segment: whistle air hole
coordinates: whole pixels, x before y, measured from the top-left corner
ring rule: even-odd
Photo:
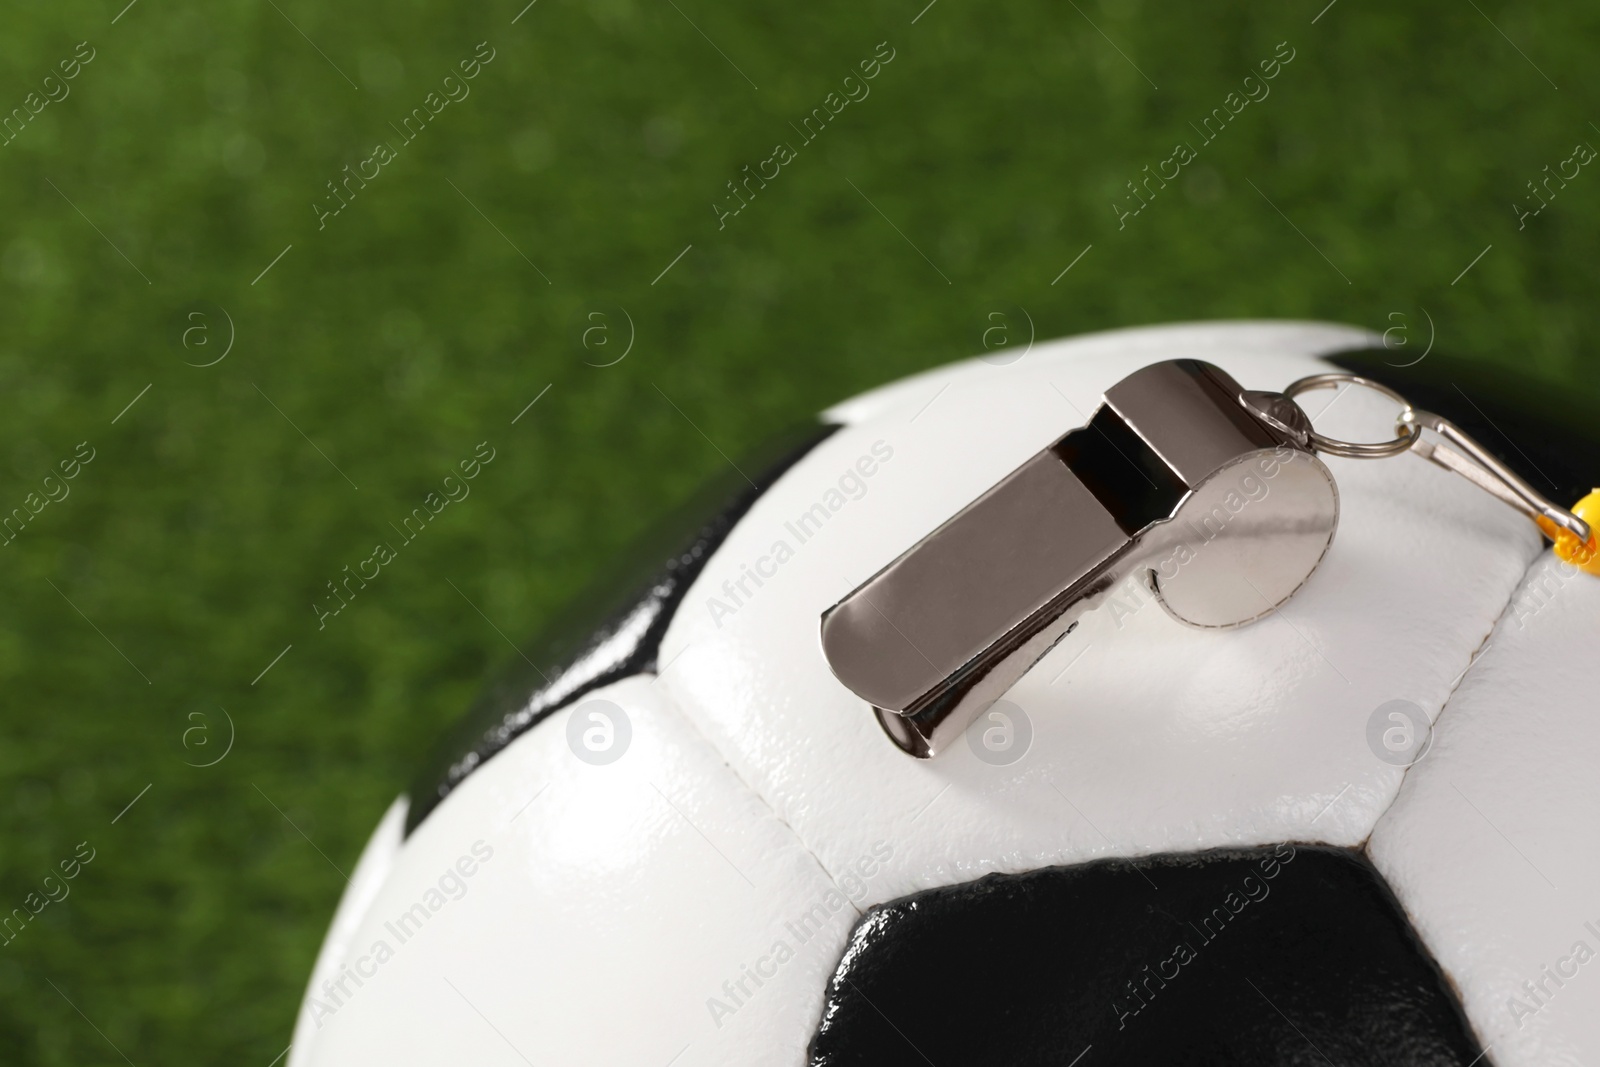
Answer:
[[[1121,529],[1131,536],[1151,524],[1169,517],[1189,490],[1179,477],[1112,408],[1103,405],[1086,426],[1066,435],[1051,448],[1115,519]]]

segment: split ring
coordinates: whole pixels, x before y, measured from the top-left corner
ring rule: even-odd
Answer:
[[[1413,411],[1411,404],[1393,389],[1373,380],[1345,372],[1314,374],[1293,382],[1283,390],[1283,395],[1292,399],[1305,392],[1315,389],[1333,387],[1343,384],[1362,386],[1377,392],[1399,404],[1402,410],[1397,416],[1396,426],[1404,431],[1391,440],[1378,442],[1349,442],[1325,436],[1312,429],[1308,437],[1317,450],[1332,455],[1350,458],[1375,459],[1398,455],[1410,449],[1420,437],[1422,426],[1405,420],[1405,416]]]

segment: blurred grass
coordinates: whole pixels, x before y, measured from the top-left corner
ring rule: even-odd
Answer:
[[[545,0],[484,5],[137,2],[69,2],[9,12],[0,42],[0,109],[18,105],[84,39],[96,57],[0,154],[0,512],[18,506],[82,440],[97,457],[0,555],[0,686],[7,695],[0,760],[0,909],[16,907],[84,840],[97,858],[0,953],[0,1049],[15,1064],[147,1062],[267,1064],[283,1049],[317,943],[364,839],[423,751],[509,650],[462,594],[511,636],[527,634],[639,530],[723,462],[779,425],[874,384],[978,351],[991,312],[1026,307],[1041,338],[1134,323],[1231,316],[1316,317],[1425,334],[1424,308],[1446,349],[1572,383],[1591,374],[1600,177],[1587,167],[1520,231],[1511,204],[1581,141],[1600,143],[1591,58],[1600,11],[1575,3],[1409,6],[1217,3],[1172,9],[1127,0],[975,6],[958,0],[738,7],[687,0]],[[485,439],[498,458],[350,607],[319,631],[310,604]],[[885,40],[895,60],[723,230],[710,205]],[[494,61],[322,231],[310,206],[484,40]],[[1215,142],[1201,147],[1190,129],[1285,40],[1296,58]],[[202,298],[227,309],[237,338],[225,361],[174,343],[179,314]],[[1185,140],[1200,157],[1122,230],[1110,202]],[[588,310],[621,307],[637,328],[629,357],[604,369],[621,347],[589,352],[579,343]],[[229,757],[202,770],[226,739],[223,707],[238,729]]]

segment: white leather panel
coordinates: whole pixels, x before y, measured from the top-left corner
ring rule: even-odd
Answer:
[[[1245,349],[1270,352],[1327,353],[1382,344],[1382,337],[1369,331],[1346,325],[1292,320],[1235,321],[1178,323],[1101,331],[1025,346],[1008,346],[981,357],[950,363],[879,386],[835,405],[822,414],[828,421],[845,424],[863,421],[905,402],[932,397],[945,385],[986,368],[1020,365],[1055,352],[1062,345],[1070,345],[1074,357],[1111,354],[1137,360],[1139,366],[1165,358],[1162,352],[1181,347],[1205,359],[1205,352],[1227,353]]]
[[[404,825],[408,809],[407,797],[401,796],[391,803],[369,840],[353,870],[317,957],[308,986],[308,998],[325,981],[334,978],[368,909],[387,879],[403,841]],[[309,1013],[303,1011],[297,1015],[290,1049],[287,1056],[287,1067],[308,1067],[316,1027]]]
[[[1424,939],[1459,988],[1466,1010],[1499,1067],[1569,1067],[1600,1062],[1600,780],[1600,700],[1596,700],[1596,642],[1600,635],[1600,579],[1570,570],[1547,552],[1529,572],[1492,639],[1450,700],[1433,736],[1433,747],[1411,771],[1393,808],[1378,822],[1369,852],[1409,912]]]
[[[625,753],[607,766],[582,763],[568,746],[567,711],[530,730],[463,783],[403,845],[385,883],[348,940],[343,962],[373,973],[336,1000],[317,983],[302,1011],[304,1044],[295,1051],[307,1067],[465,1063],[488,1067],[551,1063],[699,1067],[707,1064],[800,1064],[830,976],[858,911],[778,821],[642,675],[599,690],[574,708],[585,717],[596,699],[624,709],[632,731]]]

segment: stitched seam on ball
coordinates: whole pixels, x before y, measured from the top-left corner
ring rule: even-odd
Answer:
[[[1472,652],[1466,666],[1455,679],[1445,697],[1430,727],[1430,735],[1439,730],[1453,699],[1497,634],[1521,591],[1527,586],[1535,570],[1545,562],[1550,553],[1542,549],[1535,554],[1511,589],[1502,608],[1491,620],[1483,638]],[[1367,850],[1373,836],[1398,801],[1412,770],[1424,761],[1420,759],[1405,770],[1390,802],[1378,815],[1359,847],[1363,852]]]
[[[733,778],[770,813],[773,818],[788,832],[795,842],[813,861],[834,889],[838,890],[858,918],[864,914],[816,852],[777,809],[733,764],[727,753],[709,736],[686,710],[667,684],[660,693],[660,699],[667,704],[706,746],[721,759]],[[661,676],[653,675],[654,682],[661,680]]]
[[[1371,854],[1371,840],[1397,803],[1413,768],[1423,761],[1419,761],[1405,771],[1390,803],[1380,812],[1359,848],[1395,893],[1395,897],[1417,937],[1434,957],[1440,973],[1451,988],[1469,1028],[1486,1056],[1493,1043],[1485,1043],[1483,1035],[1487,1020],[1477,1018],[1468,1010],[1462,977],[1452,972],[1438,956],[1438,951],[1424,934],[1424,924],[1407,899],[1409,892],[1403,892],[1400,885],[1390,881],[1390,873],[1380,866]],[[1439,729],[1454,697],[1499,631],[1518,596],[1527,586],[1536,568],[1544,564],[1550,553],[1538,550],[1525,568],[1519,580],[1514,583],[1503,607],[1491,622],[1483,639],[1473,652],[1466,666],[1451,686],[1432,725],[1432,730]]]

